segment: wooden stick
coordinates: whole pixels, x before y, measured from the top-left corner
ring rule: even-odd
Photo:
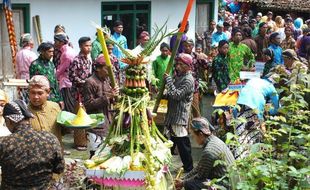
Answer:
[[[185,28],[187,24],[188,18],[193,4],[194,0],[189,0],[187,6],[186,10],[183,17],[181,24],[181,26],[177,34],[176,42],[173,48],[171,56],[165,72],[169,74],[173,66],[174,60],[175,57],[181,41],[182,36],[184,32]],[[153,109],[153,113],[157,113],[158,108],[160,103],[161,97],[162,99],[164,89],[165,87],[164,83],[161,83],[159,92]]]

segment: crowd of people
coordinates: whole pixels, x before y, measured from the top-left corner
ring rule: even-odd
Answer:
[[[172,36],[169,43],[161,42],[159,55],[154,53],[147,67],[147,81],[151,97],[155,97],[160,86],[164,84],[166,88],[165,96],[168,100],[167,113],[165,119],[165,133],[173,142],[178,151],[186,174],[184,178],[175,180],[176,189],[200,189],[206,186],[206,179],[220,178],[224,176],[228,165],[236,159],[246,156],[247,150],[235,148],[228,148],[222,140],[213,134],[214,128],[217,122],[210,123],[202,116],[200,108],[201,90],[199,85],[200,81],[205,81],[215,94],[228,93],[229,85],[240,81],[240,71],[255,71],[256,62],[264,62],[264,68],[261,74],[262,78],[250,79],[240,93],[237,103],[241,107],[239,111],[233,110],[228,117],[247,117],[247,123],[236,127],[239,144],[252,144],[261,141],[263,132],[264,108],[268,99],[272,100],[272,108],[268,112],[275,115],[279,106],[279,96],[275,88],[279,75],[273,71],[278,67],[282,67],[289,74],[295,67],[303,67],[307,73],[310,60],[310,19],[305,22],[300,18],[293,19],[290,15],[274,17],[273,13],[269,11],[265,17],[261,13],[257,13],[256,17],[244,15],[235,16],[228,13],[221,18],[218,23],[211,21],[208,30],[201,34],[196,34],[195,40],[189,38],[186,34],[189,28],[189,22],[182,37],[180,45],[173,70],[170,74],[165,73],[170,57],[170,52],[173,48],[176,40],[176,36]],[[54,43],[46,42],[41,43],[37,48],[38,56],[33,51],[34,44],[30,34],[22,34],[20,42],[21,48],[17,54],[17,78],[27,80],[29,84],[28,89],[21,89],[19,94],[23,101],[17,100],[8,102],[5,92],[1,91],[0,105],[5,122],[1,119],[1,126],[5,123],[7,128],[0,127],[1,135],[0,148],[0,164],[2,168],[2,178],[1,189],[18,189],[26,184],[29,188],[46,186],[52,178],[52,173],[61,173],[64,169],[64,165],[62,137],[65,132],[56,122],[57,114],[62,110],[76,113],[79,106],[83,105],[87,113],[103,113],[106,117],[105,123],[98,128],[89,132],[94,135],[104,137],[113,116],[111,109],[116,97],[120,94],[119,89],[123,86],[126,64],[121,61],[123,54],[120,48],[108,42],[107,46],[117,83],[116,87],[112,88],[108,74],[108,70],[98,38],[91,42],[91,37],[81,37],[78,41],[80,53],[76,53],[63,25],[56,25],[54,32]],[[204,147],[202,157],[196,168],[193,165],[189,132],[190,130],[195,140]],[[128,49],[126,36],[122,35],[123,25],[122,21],[115,21],[113,28],[114,32],[110,37],[125,49]],[[87,144],[86,130],[76,129],[74,133],[74,145],[79,150],[86,150]],[[137,55],[145,48],[151,36],[147,31],[142,31],[138,37],[138,44],[131,52]],[[214,166],[214,162],[222,158],[227,165]],[[97,147],[90,147],[91,156]],[[30,154],[35,154],[32,158]]]

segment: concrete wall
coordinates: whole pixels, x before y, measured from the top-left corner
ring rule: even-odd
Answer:
[[[100,24],[101,22],[101,0],[51,0],[12,0],[12,4],[25,3],[30,3],[31,31],[32,35],[35,35],[32,21],[32,17],[39,14],[41,21],[41,29],[44,42],[45,41],[53,41],[53,32],[55,25],[60,24],[64,25],[66,27],[66,31],[74,47],[78,50],[78,46],[77,42],[80,36],[90,36],[91,38],[95,38],[95,28],[91,25],[91,21]],[[187,4],[187,0],[151,0],[151,21],[152,27],[155,23],[159,26],[163,24],[168,17],[168,28],[171,30],[175,29],[182,18]],[[189,18],[190,24],[190,29],[188,33],[189,37],[194,39],[195,23],[195,4],[194,4]],[[120,1],[134,1],[132,0],[117,0]],[[102,2],[110,2],[105,0]]]

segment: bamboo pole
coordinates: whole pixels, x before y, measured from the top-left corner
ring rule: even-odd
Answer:
[[[101,45],[103,54],[106,61],[106,65],[108,66],[108,71],[109,77],[111,81],[111,87],[114,88],[116,86],[114,74],[110,58],[108,52],[108,51],[105,40],[103,34],[102,30],[101,28],[97,28],[97,34],[99,41]]]
[[[40,44],[39,42],[40,45],[43,41],[42,35],[41,28],[40,16],[38,15],[35,16],[35,17],[38,30],[38,35]]]
[[[188,19],[190,13],[194,0],[189,0],[181,23],[181,26],[177,34],[176,42],[173,48],[171,56],[165,72],[166,73],[170,73],[171,70],[173,66],[175,56],[180,44],[182,36],[184,32]],[[161,83],[160,89],[153,109],[153,113],[157,113],[157,112],[161,98],[162,98],[165,85],[164,83]]]
[[[39,35],[39,31],[36,18],[35,19],[35,15],[33,18],[33,22],[36,33],[36,38],[39,46],[41,44],[40,41]]]

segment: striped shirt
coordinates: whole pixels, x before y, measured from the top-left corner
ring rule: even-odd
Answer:
[[[165,124],[166,125],[168,126],[173,125],[180,125],[187,126],[190,114],[191,103],[193,98],[194,88],[194,79],[190,71],[187,73],[183,75],[174,77],[174,83],[173,80],[169,75],[166,79],[165,77],[166,83],[167,92],[168,100],[168,110],[166,115]]]
[[[201,159],[199,161],[197,166],[189,173],[184,177],[184,184],[187,183],[192,183],[194,179],[201,180],[206,180],[207,182],[207,179],[211,180],[215,178],[220,178],[224,176],[227,172],[227,166],[231,165],[234,161],[235,160],[231,152],[225,143],[217,137],[213,135],[210,135],[206,140]],[[214,164],[216,160],[221,160],[225,162],[227,163],[225,165],[221,164],[214,166]]]

